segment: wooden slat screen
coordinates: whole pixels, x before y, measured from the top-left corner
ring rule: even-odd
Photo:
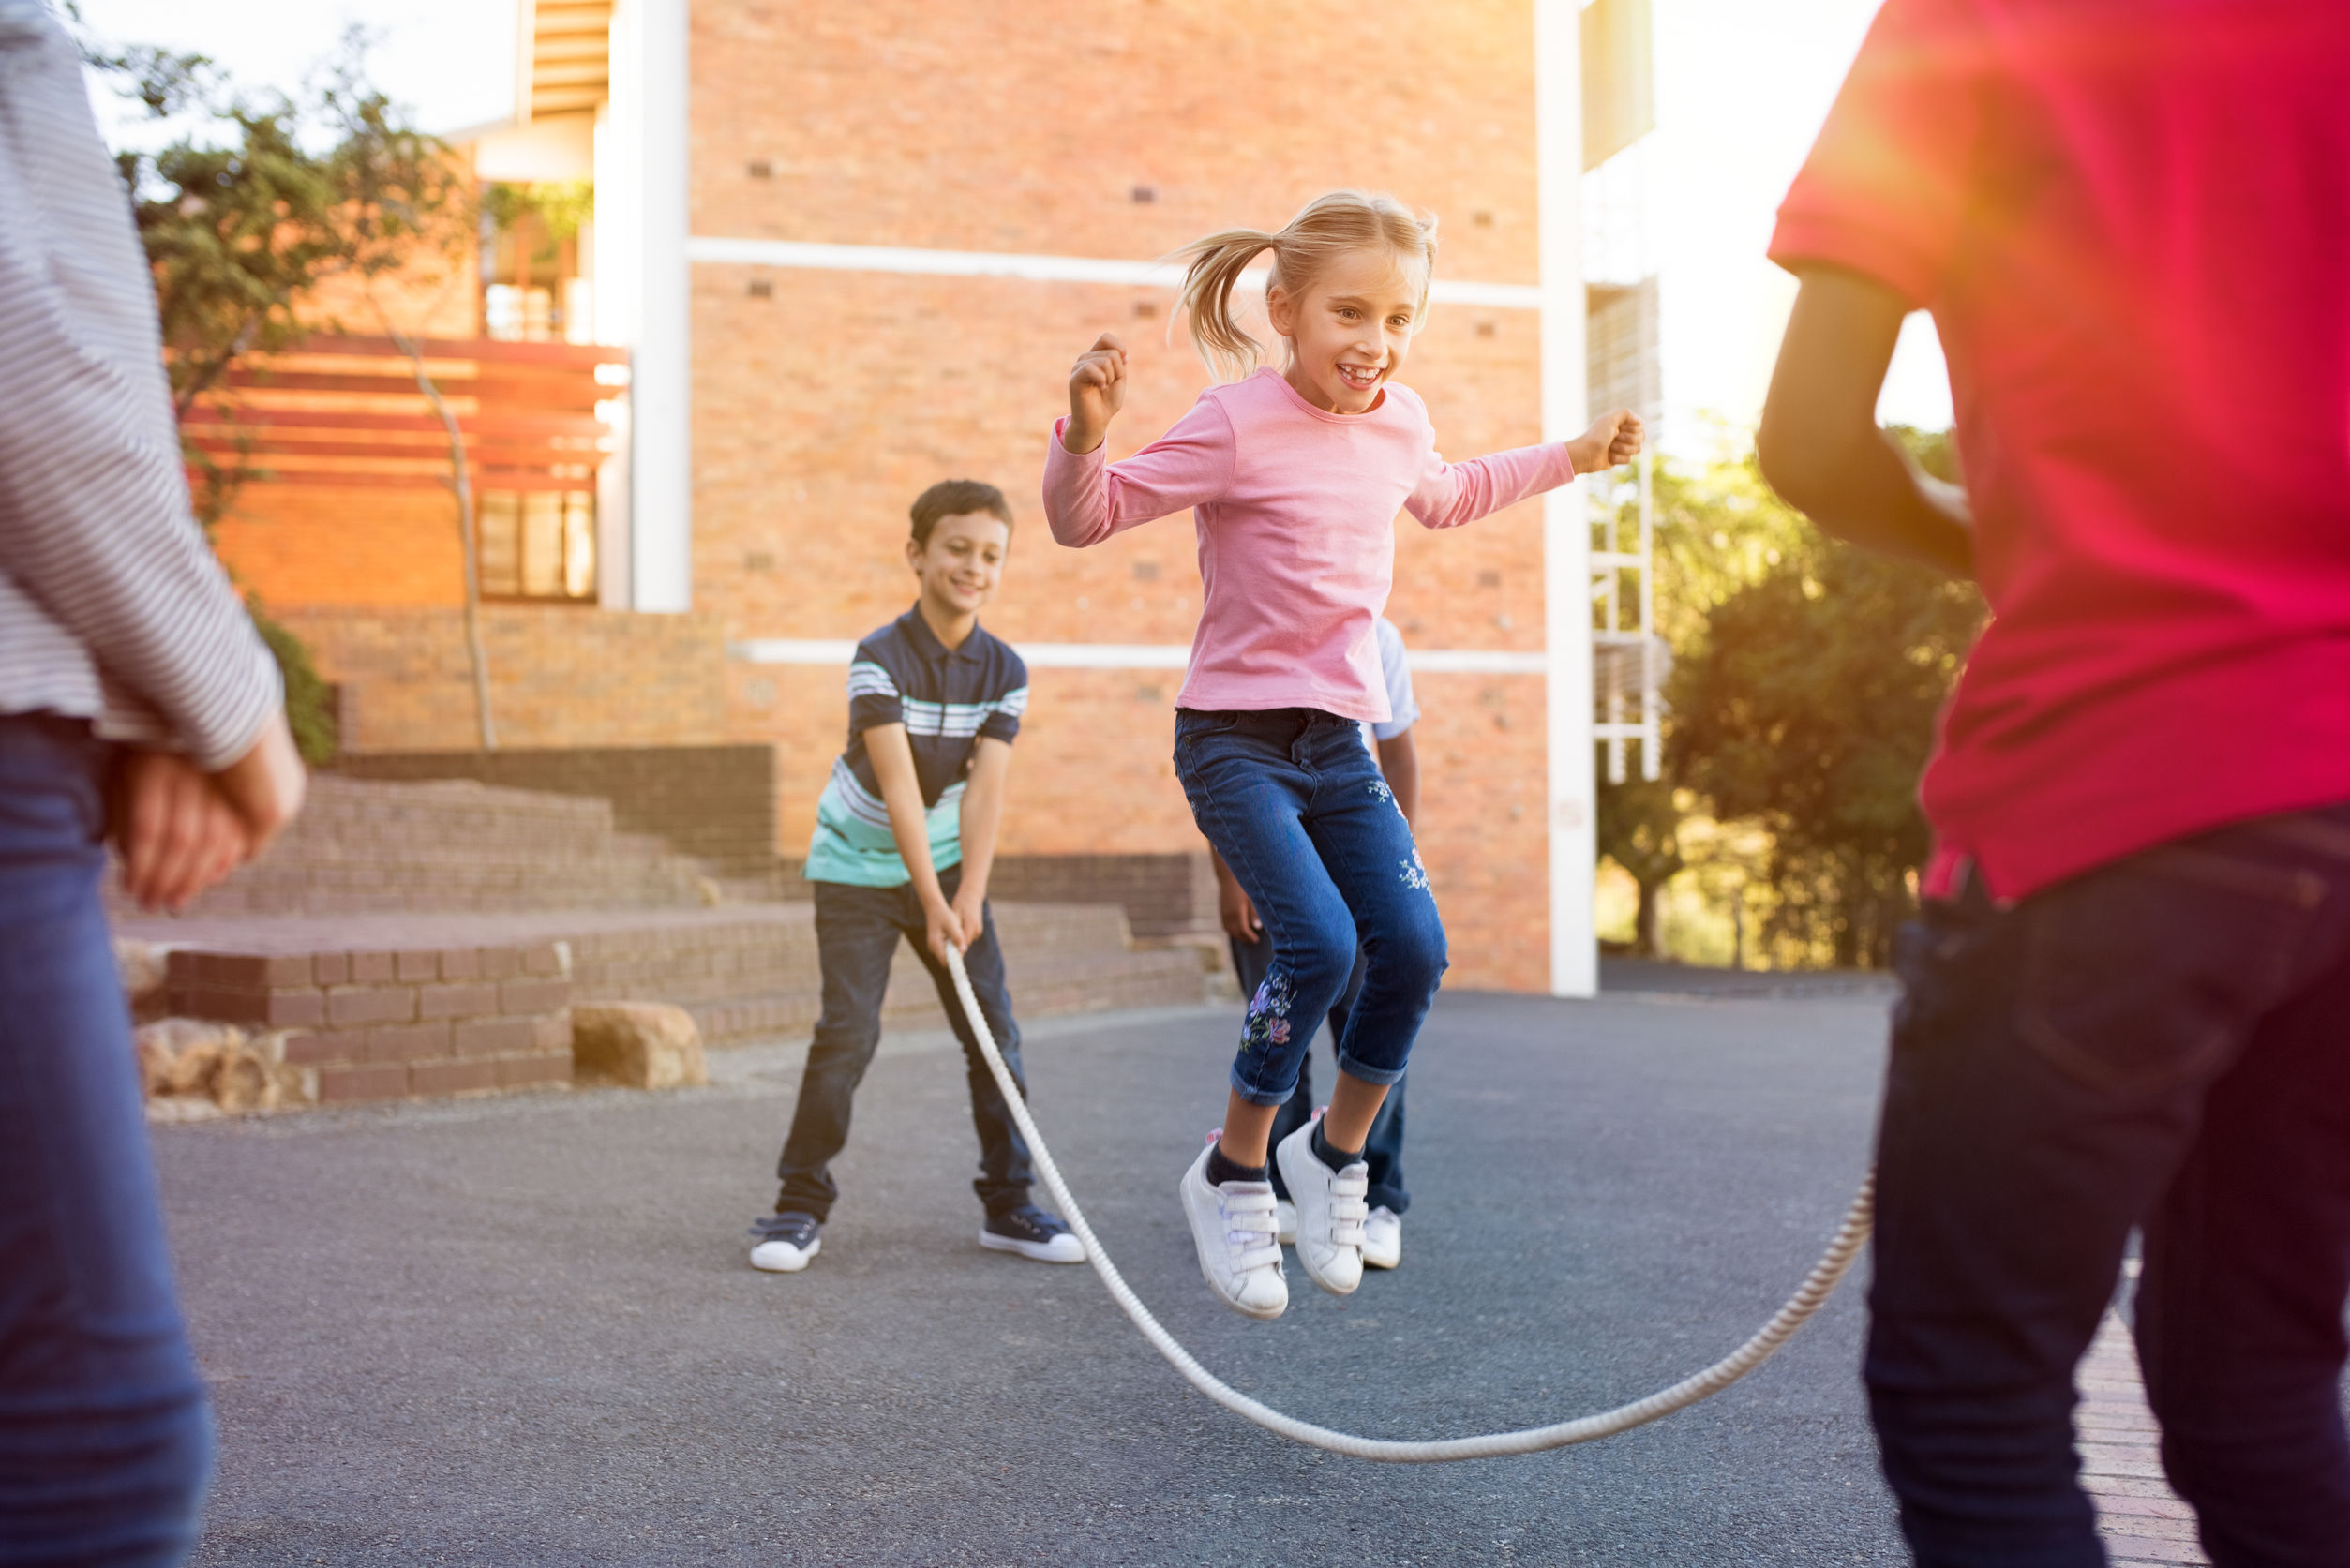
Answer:
[[[447,434],[415,381],[414,365],[388,337],[312,336],[289,352],[251,356],[190,411],[182,427],[192,444],[224,465],[244,467],[252,482],[337,488],[447,486],[451,474]],[[599,466],[616,453],[620,437],[607,412],[626,394],[627,351],[594,345],[436,339],[421,344],[427,370],[457,416],[476,490],[593,492]]]

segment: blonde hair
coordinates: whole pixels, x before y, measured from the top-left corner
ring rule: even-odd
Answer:
[[[1236,228],[1203,237],[1174,255],[1187,266],[1176,311],[1185,319],[1196,351],[1214,375],[1235,379],[1250,374],[1260,362],[1264,347],[1235,323],[1231,295],[1242,274],[1260,253],[1270,248],[1275,261],[1266,284],[1300,297],[1337,257],[1362,249],[1380,248],[1419,263],[1423,274],[1413,330],[1423,315],[1436,252],[1436,218],[1416,213],[1390,195],[1340,188],[1315,198],[1277,232]]]

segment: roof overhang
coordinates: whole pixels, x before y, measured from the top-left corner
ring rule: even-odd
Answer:
[[[593,112],[609,96],[610,34],[614,0],[517,0],[517,78],[516,120],[525,126],[543,118]]]

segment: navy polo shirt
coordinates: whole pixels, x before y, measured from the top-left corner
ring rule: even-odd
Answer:
[[[934,868],[943,870],[961,861],[960,807],[979,739],[1013,740],[1028,698],[1026,666],[1010,647],[977,626],[959,649],[947,650],[915,608],[860,642],[847,674],[848,739],[818,802],[817,822],[803,874],[808,880],[876,887],[901,887],[911,878],[891,835],[887,808],[863,739],[865,730],[879,724],[904,724],[923,800]]]

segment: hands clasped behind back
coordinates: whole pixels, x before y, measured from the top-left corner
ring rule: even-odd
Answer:
[[[178,753],[131,751],[122,768],[112,831],[123,861],[123,889],[142,907],[177,913],[195,898],[261,854],[300,810],[307,781],[284,714],[273,713],[251,746],[226,768],[209,775]]]

